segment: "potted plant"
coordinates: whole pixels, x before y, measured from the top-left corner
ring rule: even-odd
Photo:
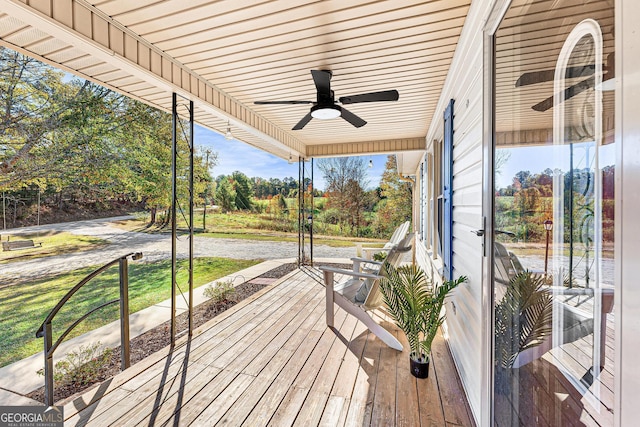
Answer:
[[[424,378],[428,377],[431,347],[439,326],[444,322],[444,316],[441,312],[445,297],[452,289],[468,279],[464,276],[452,281],[445,281],[442,285],[434,287],[428,279],[422,269],[414,265],[402,266],[397,269],[387,264],[379,285],[382,292],[384,301],[388,307],[391,316],[397,325],[406,335],[410,348],[410,361],[411,373],[418,378]]]
[[[551,295],[546,289],[545,277],[525,270],[511,279],[506,287],[504,295],[495,306],[495,353],[496,375],[496,388],[498,392],[504,394],[509,390],[509,383],[512,369],[522,362],[516,363],[519,356],[531,351],[549,337],[552,331],[553,300]]]

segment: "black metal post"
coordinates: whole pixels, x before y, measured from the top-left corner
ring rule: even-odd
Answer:
[[[311,212],[310,217],[311,215],[310,230],[310,265],[313,266],[313,226],[315,218],[314,217],[315,210],[314,207],[315,202],[314,193],[314,161],[312,157],[310,161],[311,163]]]
[[[190,155],[189,162],[190,166],[189,177],[189,209],[190,213],[189,218],[189,291],[188,324],[188,332],[189,336],[192,336],[193,328],[193,266],[194,244],[194,105],[193,101],[189,101],[189,112],[190,128],[189,143]]]
[[[130,338],[129,317],[128,280],[128,261],[127,257],[124,257],[119,259],[120,303],[120,315],[121,337],[121,369],[124,370],[130,367]]]
[[[303,238],[303,225],[301,219],[303,215],[302,212],[302,205],[301,198],[302,186],[301,181],[302,171],[301,169],[302,165],[301,161],[301,157],[299,157],[298,162],[299,169],[298,174],[298,245],[298,267],[302,266],[303,264],[304,251],[303,247],[304,243]]]
[[[44,326],[44,345],[45,365],[44,369],[45,371],[45,402],[49,407],[54,405],[54,377],[53,354],[50,352],[53,344],[52,335],[52,329],[51,322],[47,322]]]
[[[550,230],[546,228],[546,239],[545,258],[544,271],[545,277],[547,276],[548,266],[549,243],[550,237]]]
[[[573,192],[574,186],[574,173],[573,154],[574,150],[573,143],[570,143],[570,159],[569,184],[570,188],[569,193],[569,258],[568,284],[568,288],[572,288],[573,282],[573,262],[574,240],[574,196]]]
[[[171,224],[172,237],[171,242],[171,310],[170,333],[170,342],[171,346],[175,346],[176,330],[176,285],[177,265],[176,261],[177,257],[177,225],[176,221],[177,207],[177,126],[178,115],[177,112],[177,95],[174,91],[172,94],[172,185]]]

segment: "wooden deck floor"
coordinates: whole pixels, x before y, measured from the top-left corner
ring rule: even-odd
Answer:
[[[359,322],[341,310],[336,312],[336,330],[325,326],[324,287],[314,278],[317,271],[299,271],[277,282],[198,329],[191,340],[182,339],[173,351],[167,349],[157,353],[84,395],[65,405],[65,426],[78,425],[104,426],[111,425],[175,425],[318,426],[429,426],[474,425],[467,402],[445,341],[440,335],[433,345],[433,359],[428,380],[416,380],[409,372],[407,351],[401,353],[386,347]],[[384,324],[403,340],[405,336],[389,323]]]
[[[552,349],[541,357],[514,371],[514,376],[518,376],[517,387],[512,384],[510,393],[496,393],[495,400],[496,426],[522,425],[551,426],[557,425],[570,426],[609,426],[614,424],[614,360],[615,356],[614,339],[614,317],[609,313],[607,322],[606,349],[603,369],[594,375],[592,368],[593,334]],[[568,374],[560,370],[559,365],[573,373],[586,389],[586,396],[567,378]]]

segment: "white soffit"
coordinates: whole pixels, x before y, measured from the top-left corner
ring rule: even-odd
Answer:
[[[391,1],[337,0],[258,1],[254,0],[215,1],[205,0],[178,1],[78,0],[0,0],[0,43],[51,63],[165,110],[170,110],[172,90],[195,101],[197,123],[224,133],[229,119],[236,138],[286,159],[291,152],[311,157],[423,150],[424,140],[470,4],[470,0]],[[368,122],[363,128],[355,128],[340,118],[327,121],[313,120],[301,131],[290,130],[309,110],[309,105],[253,105],[256,100],[316,100],[310,69],[329,69],[333,71],[332,87],[337,97],[393,89],[400,92],[400,101],[352,104],[346,107]]]

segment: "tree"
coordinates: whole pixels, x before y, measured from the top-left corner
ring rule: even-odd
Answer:
[[[389,155],[387,160],[380,184],[380,196],[382,200],[378,209],[377,214],[376,228],[380,233],[388,234],[400,224],[412,218],[412,183],[401,180],[398,173],[395,156]]]
[[[27,184],[37,179],[55,177],[50,181],[58,187],[71,180],[77,188],[85,188],[99,181],[104,185],[105,164],[112,158],[113,146],[107,135],[121,124],[121,120],[125,115],[122,106],[124,97],[98,85],[77,79],[69,83],[62,83],[63,73],[22,54],[0,47],[0,107],[3,113],[0,119],[0,186],[7,188]]]
[[[202,165],[204,169],[199,171],[196,176],[200,183],[203,185],[202,190],[198,195],[202,201],[203,207],[203,232],[207,230],[206,224],[207,200],[213,197],[215,189],[215,184],[210,174],[210,168],[214,167],[217,163],[218,158],[217,153],[213,152],[209,149],[202,149],[200,153],[200,158],[204,161]]]
[[[235,193],[235,205],[237,209],[246,210],[250,210],[252,206],[253,189],[251,182],[247,176],[243,173],[239,171],[235,171],[232,173],[231,180]]]
[[[217,184],[216,195],[216,199],[217,203],[221,206],[223,212],[231,211],[236,209],[235,200],[236,202],[236,193],[230,181],[227,176],[221,176]]]
[[[63,81],[64,73],[38,61],[7,49],[0,47],[0,107],[4,113],[0,117],[0,188],[9,192],[8,199],[14,201],[14,215],[24,200],[19,200],[22,189],[44,195],[57,195],[59,209],[67,199],[79,205],[91,203],[106,206],[109,199],[136,202],[150,209],[152,224],[159,209],[168,209],[171,199],[171,147],[172,121],[170,115],[95,84],[77,78],[67,82]],[[194,157],[194,196],[197,203],[204,200],[211,191],[212,181],[208,168],[217,161],[216,153],[196,153]],[[178,164],[179,176],[186,176],[189,164],[189,148],[183,133],[178,133]],[[184,201],[188,195],[187,180],[180,180],[178,190],[179,198]]]
[[[320,159],[317,164],[322,173],[327,184],[327,192],[329,196],[328,208],[335,208],[339,213],[339,221],[341,229],[348,225],[353,230],[357,230],[361,223],[363,211],[365,205],[366,193],[364,190],[368,184],[366,173],[366,166],[363,158],[351,157],[339,157],[341,158]]]

